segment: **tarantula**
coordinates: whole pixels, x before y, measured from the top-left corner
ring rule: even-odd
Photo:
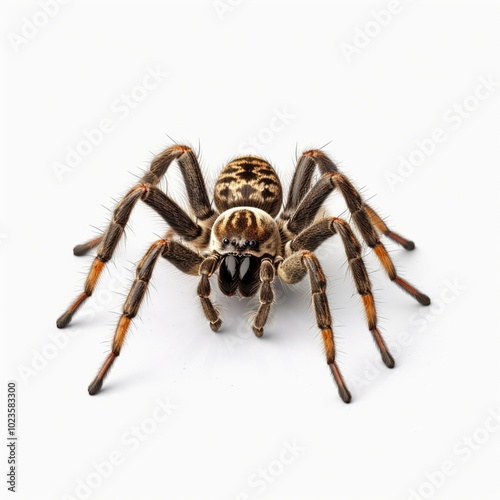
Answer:
[[[377,315],[369,277],[362,258],[362,248],[349,223],[339,217],[323,217],[319,215],[320,207],[332,191],[338,189],[344,198],[354,223],[366,244],[372,249],[390,279],[423,305],[430,305],[430,299],[398,275],[394,265],[379,236],[379,232],[409,250],[415,249],[414,243],[392,231],[363,199],[347,177],[340,172],[334,162],[320,149],[306,150],[298,160],[285,205],[279,216],[283,199],[281,183],[273,167],[265,160],[256,156],[238,156],[224,167],[215,184],[214,199],[216,211],[212,207],[196,155],[189,146],[175,144],[154,158],[147,172],[116,206],[109,226],[100,236],[74,248],[74,254],[80,257],[98,245],[97,253],[86,279],[83,291],[57,320],[57,328],[66,328],[77,310],[93,292],[104,267],[112,257],[136,202],[141,200],[157,212],[170,227],[165,237],[152,244],[137,266],[135,278],[123,307],[123,312],[117,324],[110,352],[88,390],[90,396],[98,393],[109,370],[120,353],[131,322],[138,312],[156,263],[161,255],[184,273],[200,277],[197,292],[205,315],[213,331],[218,331],[222,324],[219,312],[212,302],[210,278],[217,273],[219,287],[223,294],[249,297],[258,293],[259,305],[253,320],[253,332],[261,338],[274,297],[273,282],[277,276],[286,283],[293,284],[308,276],[317,324],[321,332],[327,361],[343,401],[349,404],[351,397],[335,359],[335,348],[332,320],[327,298],[325,275],[314,252],[319,245],[336,233],[342,239],[352,276],[364,307],[368,326],[386,366],[393,369],[395,363],[377,327]],[[187,213],[157,186],[174,159],[178,163],[186,186],[191,214]],[[312,185],[316,166],[322,176]]]

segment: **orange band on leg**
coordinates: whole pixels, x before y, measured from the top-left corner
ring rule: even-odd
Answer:
[[[362,299],[369,328],[371,330],[376,327],[377,322],[377,318],[375,305],[373,295],[370,293],[366,293],[368,294],[362,296]]]
[[[329,364],[334,362],[335,356],[335,349],[332,330],[329,328],[325,328],[321,330],[321,331],[326,353],[327,361]]]
[[[383,266],[388,275],[391,280],[394,280],[397,276],[396,270],[392,261],[386,249],[382,243],[380,243],[373,248],[375,252],[377,257]]]
[[[106,263],[98,258],[95,258],[92,265],[85,283],[85,290],[88,295],[91,295],[93,291],[101,273]]]
[[[122,345],[124,341],[132,319],[124,315],[122,315],[118,323],[113,340],[112,348],[112,352],[119,356]]]

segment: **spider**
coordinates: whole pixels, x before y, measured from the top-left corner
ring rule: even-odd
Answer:
[[[222,324],[219,312],[211,300],[211,277],[217,274],[218,286],[224,295],[249,297],[258,294],[259,305],[253,319],[253,333],[261,338],[274,299],[273,284],[276,277],[288,284],[296,283],[308,276],[317,325],[321,332],[328,364],[342,400],[349,404],[351,397],[335,358],[335,346],[331,315],[326,294],[326,279],[320,263],[313,251],[331,236],[338,235],[342,240],[351,273],[364,307],[368,326],[386,366],[393,369],[395,363],[377,327],[377,314],[369,276],[362,258],[362,248],[349,223],[339,217],[325,217],[318,214],[326,198],[336,189],[342,194],[353,221],[364,241],[372,249],[389,278],[422,305],[430,305],[430,299],[398,275],[392,260],[380,239],[380,233],[411,251],[415,244],[389,229],[385,223],[363,199],[350,181],[321,149],[306,150],[298,160],[284,208],[282,187],[276,172],[268,161],[256,156],[241,156],[230,161],[222,170],[215,184],[214,197],[215,211],[210,201],[196,154],[189,146],[174,144],[154,158],[149,169],[115,207],[109,226],[100,236],[74,248],[74,255],[81,256],[98,246],[97,252],[87,276],[83,291],[57,320],[57,328],[66,328],[75,313],[92,294],[105,265],[111,259],[136,203],[141,200],[157,212],[169,226],[166,236],[152,244],[137,266],[133,283],[123,306],[123,311],[117,324],[110,352],[88,389],[90,396],[98,393],[107,374],[120,353],[132,320],[137,315],[156,263],[161,256],[188,275],[199,276],[197,292],[205,315],[213,331],[218,331]],[[190,215],[157,186],[174,159],[180,168],[187,190]],[[312,183],[316,167],[320,174],[319,181]]]

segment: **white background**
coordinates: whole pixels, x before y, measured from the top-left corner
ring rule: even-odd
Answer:
[[[42,26],[26,27],[32,21],[44,24],[39,2],[23,1],[3,9],[4,103],[5,122],[1,204],[2,320],[7,380],[18,381],[18,499],[73,498],[112,499],[493,499],[499,496],[499,415],[498,248],[499,83],[499,2],[490,1],[404,1],[388,19],[385,11],[399,2],[350,2],[221,1],[119,1],[68,1]],[[150,294],[101,395],[91,398],[85,390],[106,353],[136,261],[166,226],[148,209],[138,206],[126,238],[92,298],[67,330],[57,331],[54,321],[81,289],[92,257],[74,258],[71,248],[104,228],[115,199],[124,194],[155,154],[172,143],[168,136],[199,148],[209,187],[226,161],[247,149],[249,136],[261,137],[255,151],[273,162],[287,187],[298,151],[327,144],[326,149],[395,229],[417,242],[413,253],[386,243],[401,273],[432,297],[435,305],[425,309],[390,283],[367,248],[364,252],[373,283],[382,330],[398,363],[393,371],[384,368],[367,328],[339,241],[332,239],[318,251],[327,275],[340,365],[353,395],[352,405],[343,404],[331,379],[311,309],[307,283],[285,292],[278,284],[273,316],[262,340],[252,335],[248,318],[256,304],[216,296],[225,322],[220,335],[211,332],[196,298],[197,278],[186,277],[164,261],[157,266]],[[112,128],[81,162],[61,172],[69,149],[77,147],[104,119]],[[168,175],[168,192],[178,200],[183,198],[183,186],[174,167]],[[438,128],[441,141],[423,158],[416,142],[429,140]],[[154,89],[137,89],[151,68],[163,73]],[[344,203],[335,194],[329,213],[346,215]],[[389,179],[412,154],[419,164]],[[158,398],[175,408],[163,422]],[[125,93],[137,96],[132,107],[119,104]],[[142,427],[143,441],[131,439],[135,426]],[[101,463],[120,456],[111,472]],[[282,125],[272,118],[283,111],[289,116]],[[287,444],[296,447],[295,456],[283,451]],[[457,105],[469,110],[460,118]],[[489,92],[482,82],[494,81]],[[347,55],[347,43],[357,51]]]

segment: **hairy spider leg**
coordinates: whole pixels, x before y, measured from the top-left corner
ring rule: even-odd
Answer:
[[[96,395],[102,387],[104,379],[120,354],[132,321],[137,315],[146,292],[156,264],[160,256],[168,260],[179,269],[191,275],[197,275],[203,257],[198,253],[186,247],[177,241],[166,238],[152,244],[136,268],[135,277],[123,307],[122,314],[117,324],[112,342],[111,350],[93,381],[88,388],[89,395]]]
[[[101,235],[97,237],[86,242],[85,243],[76,245],[73,249],[73,252],[75,256],[83,256],[85,255],[91,250],[97,246],[102,242],[104,235]]]
[[[398,275],[393,262],[378,235],[376,226],[382,229],[388,226],[382,226],[380,217],[374,217],[375,212],[371,210],[375,225],[371,221],[365,205],[360,195],[346,176],[335,170],[324,174],[314,186],[305,194],[294,212],[285,223],[286,230],[296,234],[312,224],[320,208],[327,197],[337,187],[345,200],[352,217],[364,240],[374,251],[377,257],[390,279],[421,304],[430,305],[430,298]],[[314,150],[305,154],[310,155],[319,162],[319,166],[326,164],[326,156],[322,151]],[[403,239],[407,248],[411,248],[411,242],[397,235],[397,237]]]
[[[338,167],[323,151],[316,149],[304,152],[298,160],[292,181],[287,201],[281,219],[288,220],[295,211],[300,203],[311,187],[312,178],[316,167],[317,166],[321,174],[338,172]],[[407,250],[413,250],[415,246],[414,242],[405,238],[397,233],[389,229],[380,216],[368,204],[364,203],[364,207],[373,225],[384,235],[402,246]]]
[[[111,222],[103,235],[88,242],[74,248],[74,254],[83,255],[92,248],[98,245],[97,255],[94,260],[84,285],[84,290],[58,319],[56,323],[59,328],[65,328],[71,321],[73,316],[87,298],[91,296],[95,288],[106,263],[110,260],[123,234],[133,208],[139,199],[143,201],[157,212],[180,236],[196,245],[202,246],[208,242],[209,236],[209,224],[199,224],[212,219],[216,215],[210,204],[205,185],[196,156],[192,150],[186,146],[175,145],[167,149],[155,157],[149,169],[140,180],[138,184],[130,190],[114,209]],[[190,207],[197,219],[196,223],[174,202],[156,186],[166,172],[169,166],[175,158],[178,163],[186,184]]]
[[[375,341],[385,365],[391,369],[396,365],[377,327],[377,314],[370,279],[363,260],[361,245],[347,222],[339,218],[323,218],[304,230],[291,241],[289,247],[291,252],[297,252],[301,250],[313,251],[327,239],[337,234],[341,237],[344,247],[353,279],[358,293],[361,297],[369,329]]]
[[[284,282],[292,284],[297,282],[307,273],[309,277],[310,286],[312,297],[312,302],[318,327],[321,331],[327,362],[338,388],[339,395],[345,403],[351,402],[351,395],[344,381],[343,377],[335,359],[335,346],[331,315],[326,294],[326,278],[317,257],[311,252],[306,250],[293,253],[282,261],[278,263],[278,275]]]
[[[205,316],[209,320],[211,329],[215,332],[219,330],[222,324],[219,312],[210,299],[211,291],[211,287],[209,279],[216,270],[219,263],[219,255],[208,255],[201,263],[199,268],[200,280],[197,291],[197,293],[200,299]]]
[[[274,293],[272,288],[272,284],[275,278],[275,269],[271,259],[265,258],[261,261],[261,265],[259,273],[260,278],[259,301],[259,307],[254,317],[253,324],[253,332],[258,337],[262,337],[264,331],[264,327],[267,321],[271,306],[274,299]]]

